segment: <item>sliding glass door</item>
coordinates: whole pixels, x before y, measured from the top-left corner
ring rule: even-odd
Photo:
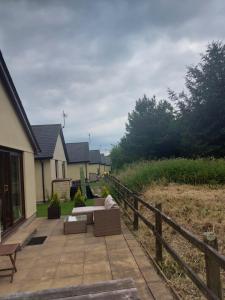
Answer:
[[[10,228],[12,224],[11,213],[11,207],[9,191],[9,158],[10,158],[8,153],[3,151],[0,151],[0,196],[1,216],[1,232],[5,232],[8,228]]]
[[[8,150],[4,149],[0,149],[0,195],[1,227],[1,231],[3,234],[7,232],[17,223],[24,218],[24,212],[23,189],[23,185],[22,162],[22,153],[15,151]]]

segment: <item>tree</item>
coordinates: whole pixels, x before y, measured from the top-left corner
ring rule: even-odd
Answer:
[[[182,132],[182,141],[183,149],[186,149],[186,153],[184,152],[187,156],[187,152],[193,156],[207,156],[211,155],[219,157],[225,155],[225,45],[220,42],[213,42],[207,46],[206,54],[202,55],[200,63],[193,67],[189,67],[186,76],[186,83],[187,93],[182,93],[177,96],[171,92],[170,93],[171,98],[175,100],[178,108],[178,119],[180,123],[179,127]]]
[[[126,156],[124,154],[123,148],[122,148],[119,143],[118,145],[114,145],[111,151],[110,156],[112,164],[112,169],[119,169],[125,163],[129,161],[126,161]]]
[[[172,105],[163,99],[157,103],[155,96],[150,99],[144,95],[142,98],[136,101],[135,109],[130,113],[128,115],[128,121],[126,125],[126,134],[121,140],[118,146],[113,148],[111,153],[112,161],[115,161],[115,157],[117,157],[117,164],[120,165],[125,162],[129,162],[141,159],[150,159],[164,157],[172,157],[177,151],[177,133],[175,129],[175,122]]]
[[[225,157],[225,45],[220,42],[213,42],[207,46],[205,54],[201,55],[201,61],[195,66],[188,67],[185,84],[186,90],[177,94],[169,89],[169,99],[175,103],[175,107],[170,104],[170,102],[163,100],[157,101],[154,96],[150,99],[145,96],[143,98],[136,101],[135,109],[128,115],[128,121],[126,125],[126,133],[118,145],[114,147],[111,154],[116,167],[120,167],[125,163],[137,160],[144,159],[165,158],[182,156],[187,157],[205,157],[210,156],[221,157]]]

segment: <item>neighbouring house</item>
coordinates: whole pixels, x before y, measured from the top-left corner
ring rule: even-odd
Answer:
[[[98,179],[98,175],[100,175],[100,169],[101,159],[101,155],[99,150],[90,150],[89,154],[90,160],[89,165],[88,163],[88,168],[89,180],[92,181],[96,181]]]
[[[38,202],[47,200],[52,194],[52,193],[57,192],[60,198],[69,198],[69,186],[70,184],[67,173],[67,162],[68,158],[61,124],[48,124],[46,125],[33,125],[32,129],[36,138],[42,151],[35,156],[36,190],[36,199]],[[58,190],[58,185],[60,187]]]
[[[26,219],[30,218],[35,215],[36,211],[35,167],[34,154],[40,151],[39,147],[22,104],[7,67],[0,50],[0,202],[1,224],[1,236],[5,236],[17,227]]]
[[[68,177],[72,179],[73,180],[79,180],[80,178],[80,171],[82,167],[84,174],[84,175],[87,180],[88,178],[88,165],[90,160],[89,155],[89,146],[88,142],[82,142],[78,143],[66,143],[66,145],[68,156]]]
[[[100,175],[103,175],[105,171],[105,162],[106,164],[105,160],[105,156],[102,152],[100,155],[101,155],[101,159],[100,170]]]
[[[105,173],[106,171],[107,173],[111,171],[111,160],[109,156],[105,156],[102,152],[101,154],[101,160],[100,169],[100,173],[101,175]]]
[[[109,173],[110,171],[111,173],[111,160],[109,156],[105,156],[105,172]]]

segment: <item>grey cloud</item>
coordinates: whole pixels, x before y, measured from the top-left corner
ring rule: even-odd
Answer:
[[[61,122],[63,108],[68,113],[67,126],[65,130],[65,136],[68,141],[77,141],[81,139],[88,139],[88,133],[92,134],[92,146],[104,145],[104,149],[109,148],[123,135],[127,113],[133,109],[136,100],[145,93],[149,96],[155,94],[159,97],[166,97],[168,87],[178,90],[183,88],[186,65],[198,63],[199,57],[199,52],[203,52],[208,42],[219,39],[224,40],[225,36],[224,28],[225,24],[225,2],[221,0],[192,0],[186,1],[174,0],[142,1],[130,0],[95,0],[64,1],[54,0],[10,0],[6,1],[0,0],[0,45],[16,86],[24,105],[31,123],[52,123]]]

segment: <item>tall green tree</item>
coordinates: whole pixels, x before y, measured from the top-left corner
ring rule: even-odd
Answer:
[[[177,104],[178,110],[179,127],[182,134],[182,151],[184,155],[197,156],[207,156],[211,155],[219,157],[225,155],[225,45],[220,42],[212,42],[208,46],[205,54],[201,56],[201,61],[195,67],[189,67],[186,76],[186,83],[187,93],[182,93],[177,96],[172,92],[170,92],[171,99],[174,99]]]
[[[137,101],[134,110],[128,114],[128,121],[126,125],[126,133],[117,146],[113,148],[112,152],[113,156],[112,161],[116,162],[116,166],[119,167],[124,163],[142,159],[150,159],[176,156],[193,157],[199,156],[202,157],[210,156],[221,157],[225,157],[225,45],[221,42],[213,42],[207,46],[206,52],[202,55],[199,63],[195,66],[189,67],[186,75],[185,90],[179,94],[169,90],[169,99],[175,102],[175,108],[170,102],[163,100],[157,101],[154,96],[150,99],[145,96]]]
[[[163,157],[169,157],[175,155],[177,148],[177,133],[175,129],[175,122],[172,105],[168,102],[164,100],[158,101],[153,96],[150,100],[144,94],[143,98],[136,101],[135,109],[130,113],[128,115],[128,121],[126,125],[126,132],[125,137],[121,140],[120,145],[123,150],[123,155],[128,156],[130,161],[141,159],[149,159]]]
[[[114,169],[118,169],[123,165],[128,162],[127,158],[128,158],[125,154],[123,149],[119,143],[118,145],[114,145],[111,151],[110,156],[112,164],[112,168]]]

